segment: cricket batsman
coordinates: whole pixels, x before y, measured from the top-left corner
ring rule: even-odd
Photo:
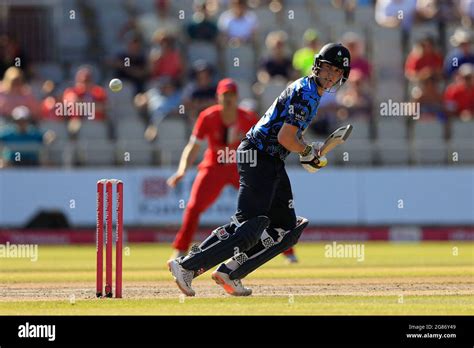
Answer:
[[[347,48],[338,43],[329,43],[322,47],[319,53],[315,56],[311,74],[295,81],[285,89],[269,108],[261,119],[247,133],[238,148],[241,158],[248,158],[245,153],[251,151],[257,152],[256,166],[238,159],[238,170],[240,181],[237,210],[229,223],[216,229],[199,245],[194,245],[188,255],[168,261],[168,267],[179,289],[187,296],[194,296],[195,292],[191,286],[193,279],[216,265],[221,264],[212,274],[213,280],[229,294],[236,296],[251,296],[252,290],[243,286],[240,280],[279,254],[296,244],[302,232],[309,222],[306,218],[296,216],[293,206],[293,198],[290,182],[285,169],[285,159],[292,152],[299,154],[301,165],[312,174],[328,164],[326,158],[320,155],[320,150],[323,144],[319,142],[307,144],[302,135],[315,116],[322,96],[324,92],[334,92],[347,81],[350,71],[350,54]]]
[[[184,212],[183,223],[175,238],[173,244],[174,252],[171,258],[176,258],[186,255],[199,223],[200,215],[204,212],[215,202],[223,188],[227,185],[231,185],[239,189],[239,175],[236,162],[219,162],[219,151],[224,151],[226,147],[231,150],[237,150],[241,140],[252,126],[258,121],[258,115],[251,111],[238,107],[238,86],[230,77],[219,81],[216,92],[218,103],[202,111],[197,120],[190,139],[181,156],[177,172],[167,180],[168,185],[173,188],[181,181],[188,169],[194,163],[201,147],[207,140],[208,146],[203,159],[198,168],[198,173],[193,184],[189,201]],[[297,261],[292,249],[283,252],[289,261]]]

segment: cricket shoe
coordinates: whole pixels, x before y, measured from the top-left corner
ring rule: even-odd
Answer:
[[[172,274],[178,287],[185,295],[190,296],[195,296],[195,291],[192,289],[191,284],[194,277],[194,271],[183,268],[177,259],[173,259],[168,261],[168,269]]]
[[[222,286],[225,291],[229,294],[233,296],[248,296],[252,294],[252,290],[243,286],[240,279],[231,280],[228,273],[229,269],[224,265],[226,264],[221,264],[216,271],[212,272],[212,278],[218,285]]]

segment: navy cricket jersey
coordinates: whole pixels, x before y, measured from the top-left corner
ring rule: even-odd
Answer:
[[[295,81],[285,89],[269,108],[259,122],[250,129],[246,135],[250,142],[254,144],[257,148],[283,160],[291,153],[279,143],[277,137],[284,122],[299,127],[298,136],[307,128],[316,114],[318,109],[321,97],[318,95],[316,83],[313,78],[306,76]]]

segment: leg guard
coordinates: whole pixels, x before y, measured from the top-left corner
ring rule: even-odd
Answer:
[[[260,241],[252,249],[233,257],[233,258],[240,266],[229,274],[231,280],[242,279],[259,267],[284,251],[296,244],[301,235],[302,231],[306,228],[309,222],[306,218],[298,217],[296,227],[291,230],[287,231],[280,229],[269,228],[262,233]]]
[[[215,229],[207,239],[198,246],[193,246],[190,253],[186,257],[182,259],[180,263],[185,269],[195,271],[196,276],[201,274],[207,270],[237,254],[238,254],[251,248],[257,244],[263,231],[269,226],[270,220],[265,216],[257,216],[241,223],[234,218],[230,224]]]

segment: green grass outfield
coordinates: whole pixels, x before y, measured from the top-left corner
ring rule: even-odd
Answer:
[[[95,299],[95,246],[39,246],[38,261],[32,262],[28,259],[0,258],[0,315],[72,315],[76,314],[95,315],[121,314],[144,315],[399,315],[474,315],[474,243],[458,242],[391,243],[381,242],[366,242],[364,260],[360,262],[351,258],[325,258],[325,245],[331,243],[302,243],[296,247],[300,262],[296,265],[286,265],[282,256],[276,258],[244,280],[244,284],[254,289],[254,295],[247,298],[233,298],[224,294],[222,290],[211,281],[209,271],[194,281],[197,294],[195,298],[183,298],[173,282],[164,264],[171,252],[169,245],[134,244],[126,246],[124,260],[124,299]]]

